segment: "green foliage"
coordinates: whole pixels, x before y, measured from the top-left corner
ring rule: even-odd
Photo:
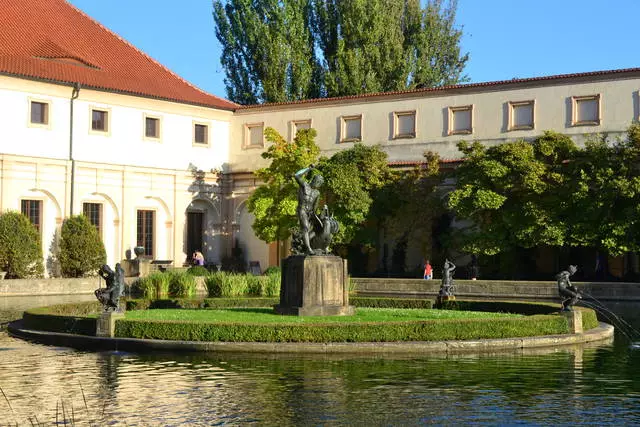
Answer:
[[[169,296],[176,298],[189,298],[194,296],[196,292],[196,283],[195,276],[187,272],[165,272],[169,277]]]
[[[171,278],[170,274],[168,274],[161,272],[153,272],[147,276],[139,279],[132,285],[132,291],[133,293],[141,296],[146,299],[157,299],[166,298],[169,294],[169,289]]]
[[[279,302],[278,298],[271,297],[267,298],[255,298],[240,297],[236,298],[215,298],[193,299],[165,299],[161,300],[133,299],[125,301],[127,310],[167,309],[209,309],[234,308],[271,307]]]
[[[278,266],[269,266],[263,273],[264,275],[279,274],[281,273],[281,268]]]
[[[216,272],[206,277],[205,282],[210,297],[234,297],[247,295],[249,290],[249,285],[247,275],[221,272]]]
[[[209,272],[204,266],[192,266],[187,269],[187,274],[198,277],[206,276],[210,273]]]
[[[350,304],[356,307],[387,308],[410,309],[430,309],[432,305],[432,301],[429,299],[407,298],[391,298],[369,297],[360,297],[352,296],[348,299]]]
[[[41,277],[44,271],[42,258],[41,237],[39,233],[35,227],[26,216],[20,213],[11,211],[8,211],[0,215],[0,271],[7,271],[7,278],[20,278]]]
[[[100,267],[106,263],[106,254],[105,249],[99,234],[95,227],[91,224],[86,216],[82,215],[77,215],[66,218],[61,228],[60,251],[59,258],[62,272],[65,277],[82,277],[88,274],[95,275]]]
[[[319,154],[319,148],[314,141],[316,134],[315,129],[308,129],[300,130],[295,137],[293,142],[289,143],[272,128],[265,128],[265,139],[271,143],[267,151],[263,153],[262,157],[271,161],[270,166],[256,171],[257,177],[263,181],[262,185],[255,190],[248,200],[247,205],[249,211],[256,217],[252,227],[257,237],[268,243],[276,241],[286,240],[291,234],[290,230],[297,225],[296,213],[298,188],[293,176],[297,171],[316,162]]]
[[[419,0],[398,1],[394,0],[294,0],[274,1],[214,0],[214,17],[217,37],[223,47],[221,62],[225,70],[225,81],[228,98],[242,104],[289,101],[324,96],[337,96],[438,86],[453,84],[466,80],[462,72],[469,56],[460,53],[461,30],[455,27],[457,0],[429,0],[423,7]]]

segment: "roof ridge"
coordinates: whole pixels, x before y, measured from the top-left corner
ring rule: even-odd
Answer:
[[[209,93],[191,83],[172,71],[167,67],[159,62],[131,43],[93,18],[77,7],[69,2],[69,0],[62,0],[75,11],[88,19],[104,30],[118,39],[126,45],[130,47],[155,64],[190,87],[198,91],[203,94],[234,105],[239,108],[241,105],[234,102]]]

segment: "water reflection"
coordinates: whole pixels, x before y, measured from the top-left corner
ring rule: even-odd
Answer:
[[[380,425],[451,424],[570,424],[580,423],[628,425],[640,423],[640,351],[630,350],[628,343],[618,337],[613,344],[568,347],[506,354],[400,358],[401,359],[333,356],[273,356],[238,354],[210,355],[133,354],[117,352],[90,353],[28,343],[0,333],[0,385],[12,407],[0,395],[0,423],[31,425],[29,419],[52,422],[72,413],[77,425],[151,425],[211,425],[215,424],[318,425],[367,424]]]

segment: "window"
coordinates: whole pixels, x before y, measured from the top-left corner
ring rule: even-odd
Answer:
[[[508,130],[527,130],[534,129],[534,122],[535,100],[527,100],[529,101],[509,102],[509,121]]]
[[[137,246],[141,246],[144,247],[144,251],[143,256],[150,258],[154,258],[154,227],[155,211],[151,210],[137,210],[137,237],[136,242]]]
[[[601,118],[600,95],[582,96],[576,96],[572,97],[572,126],[596,125],[600,125]]]
[[[416,110],[412,111],[394,112],[393,117],[394,122],[393,125],[393,137],[397,139],[402,138],[416,138]]]
[[[99,235],[102,236],[102,204],[98,203],[83,203],[83,214],[87,217],[89,221],[96,229]]]
[[[38,231],[41,232],[42,208],[42,200],[21,200],[21,210],[22,214],[26,215],[34,225]]]
[[[253,123],[249,124],[245,124],[245,148],[262,148],[264,145],[264,133],[263,135],[264,123]]]
[[[202,146],[203,145],[209,145],[209,125],[202,123],[194,123],[193,132],[193,144]]]
[[[340,142],[354,142],[362,140],[362,115],[356,115],[352,116],[341,116],[341,133]]]
[[[473,105],[466,105],[468,106],[449,107],[449,124],[448,133],[449,135],[462,134],[471,134],[473,131]]]
[[[30,103],[30,125],[44,126],[46,127],[49,123],[49,102],[37,101],[32,100]]]
[[[145,126],[145,130],[144,137],[150,139],[160,139],[160,118],[146,115],[144,117]]]
[[[91,108],[91,130],[95,132],[105,133],[109,132],[109,110]]]
[[[308,120],[295,120],[291,121],[291,140],[293,140],[296,136],[298,131],[304,129],[310,129],[312,126],[311,119],[306,119]]]

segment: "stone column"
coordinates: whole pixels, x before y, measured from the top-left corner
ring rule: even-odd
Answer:
[[[103,312],[97,320],[96,323],[96,337],[108,337],[113,338],[115,335],[115,324],[116,320],[124,319],[124,312],[111,311],[107,312]]]
[[[569,329],[570,333],[574,334],[578,334],[583,333],[582,315],[581,311],[577,310],[567,311],[560,312],[568,319]]]

